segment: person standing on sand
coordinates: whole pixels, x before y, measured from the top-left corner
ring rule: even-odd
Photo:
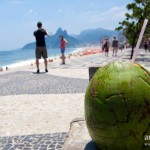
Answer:
[[[60,64],[65,64],[65,54],[64,56],[66,46],[67,44],[68,43],[66,39],[64,39],[63,35],[60,35],[60,45],[61,55],[62,63]]]
[[[119,44],[119,49],[122,51],[124,48],[124,44],[121,40]]]
[[[144,47],[146,53],[148,49],[148,41],[147,39],[144,43]]]
[[[104,52],[104,39],[101,44],[102,52]]]
[[[150,53],[150,37],[148,40],[148,47]]]
[[[110,46],[108,38],[106,38],[104,42],[104,45],[105,57],[108,57],[109,50],[109,46]]]
[[[49,36],[49,35],[46,30],[42,28],[42,23],[40,22],[37,23],[38,30],[34,31],[34,33],[33,33],[35,37],[36,41],[36,49],[35,51],[36,59],[37,73],[40,73],[39,66],[39,59],[41,59],[41,55],[43,57],[45,66],[45,72],[48,72],[47,65],[47,60],[48,56],[46,46],[45,39],[45,35]]]
[[[113,55],[111,56],[117,56],[118,46],[119,48],[119,43],[115,36],[113,38],[112,45],[113,51]]]

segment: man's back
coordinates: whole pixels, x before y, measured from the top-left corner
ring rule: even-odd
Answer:
[[[44,29],[39,29],[41,30],[36,30],[34,33],[34,35],[36,39],[36,46],[42,47],[40,46],[46,46],[45,42],[45,38],[46,32]]]
[[[112,41],[112,47],[116,47],[114,48],[118,47],[118,39],[117,41],[116,39]]]

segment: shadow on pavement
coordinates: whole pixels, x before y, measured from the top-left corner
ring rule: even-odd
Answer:
[[[41,72],[39,73],[35,72],[31,72],[34,74],[38,74],[36,75],[41,74],[46,74],[48,72]]]
[[[91,141],[86,145],[84,150],[98,150],[98,149],[93,141]]]
[[[136,61],[139,61],[150,62],[150,58],[136,58]]]

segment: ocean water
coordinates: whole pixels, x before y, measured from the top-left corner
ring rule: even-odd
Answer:
[[[17,50],[4,51],[0,51],[0,67],[6,67],[6,66],[10,68],[16,67],[24,65],[33,63],[34,61],[35,63],[35,49],[29,49],[25,50],[21,49],[17,49]],[[60,55],[60,49],[47,49],[48,53],[48,57],[51,59],[57,57],[61,56]],[[65,54],[67,55],[68,54],[74,53],[80,51],[81,51],[84,49],[82,48],[66,48]]]

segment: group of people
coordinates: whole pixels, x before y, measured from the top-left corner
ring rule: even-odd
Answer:
[[[149,49],[149,53],[150,51],[150,38],[148,39],[144,42],[144,47],[146,53]]]
[[[48,72],[47,63],[48,62],[47,60],[48,56],[47,51],[45,39],[45,36],[49,36],[49,35],[46,30],[42,28],[42,23],[40,22],[37,23],[37,28],[38,28],[35,32],[34,30],[34,34],[36,41],[36,49],[35,51],[36,59],[37,73],[40,73],[39,64],[39,58],[40,60],[42,56],[43,57],[45,66],[45,72]],[[112,57],[113,56],[117,56],[117,53],[120,48],[121,51],[124,47],[124,44],[121,40],[119,44],[119,42],[115,36],[114,35],[112,42],[113,43],[110,43],[108,38],[105,38],[103,42],[102,43],[102,51],[106,52],[105,53],[105,56],[108,57],[109,51],[111,46],[113,51]],[[60,64],[65,64],[65,58],[66,58],[64,54],[65,53],[65,49],[67,44],[68,43],[66,39],[64,39],[63,35],[60,35],[60,45],[61,57],[62,63]],[[150,51],[150,39],[146,41],[145,40],[144,47],[147,52],[148,46]]]
[[[121,50],[125,47],[124,46],[123,42],[120,42],[119,44],[119,42],[115,36],[114,35],[113,40],[111,45],[108,38],[106,38],[102,43],[102,51],[106,52],[105,53],[105,56],[108,57],[108,53],[109,53],[110,46],[112,46],[113,50],[113,52],[112,56],[117,56],[118,49],[122,49]]]
[[[0,67],[0,71],[3,71],[3,67]]]
[[[48,72],[47,63],[48,54],[47,51],[45,39],[45,36],[49,36],[48,32],[44,29],[42,27],[42,23],[40,22],[37,23],[37,28],[39,28],[35,31],[34,31],[33,35],[35,36],[36,42],[36,49],[35,51],[36,59],[37,73],[40,73],[39,64],[39,58],[40,60],[42,56],[43,57],[45,66],[45,72]],[[62,64],[65,64],[65,54],[64,56],[66,46],[68,42],[66,41],[68,40],[64,39],[63,35],[60,35],[60,44],[61,56]]]
[[[3,71],[4,70],[3,67],[0,67],[0,71]],[[7,72],[8,68],[6,65],[6,70]]]

